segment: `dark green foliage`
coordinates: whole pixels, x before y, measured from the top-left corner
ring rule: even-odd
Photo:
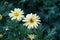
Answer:
[[[3,36],[3,38],[0,38],[0,40],[29,40],[28,36],[26,35],[29,34],[35,34],[36,36],[37,37],[33,40],[60,40],[60,0],[0,0],[0,14],[2,14],[3,18],[4,19],[0,20],[0,34],[4,35]],[[11,12],[10,11],[14,9],[15,8],[19,8],[23,10],[25,14],[23,15],[26,16],[26,14],[32,13],[36,13],[37,15],[41,17],[41,23],[38,27],[37,29],[30,29],[32,30],[27,29],[24,25],[23,27],[23,22],[21,21],[19,22],[15,20],[12,21],[10,17],[7,15]],[[7,2],[7,3],[6,4],[6,2]]]

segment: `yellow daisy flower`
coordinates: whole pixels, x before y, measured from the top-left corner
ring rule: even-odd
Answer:
[[[4,35],[0,34],[0,38],[4,37],[2,36]]]
[[[2,20],[2,15],[0,13],[0,20]]]
[[[35,39],[35,35],[34,34],[30,34],[29,36],[28,34],[28,38],[30,38],[30,40],[31,40]]]
[[[24,14],[22,10],[18,8],[15,8],[13,12],[12,10],[10,14],[9,12],[9,16],[11,17],[11,20],[17,19],[18,21],[22,20],[23,16],[24,18],[23,14]]]
[[[28,15],[24,18],[23,22],[25,22],[24,25],[29,27],[27,27],[28,29],[35,28],[37,29],[39,23],[40,25],[41,19],[40,21],[40,17],[35,14],[31,14],[33,13],[29,14],[26,14]]]

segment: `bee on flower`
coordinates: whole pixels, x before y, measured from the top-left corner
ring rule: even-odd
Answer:
[[[11,17],[11,20],[18,19],[16,20],[21,21],[24,16],[23,17],[24,12],[20,9],[19,8],[15,8],[14,11],[12,9],[10,14],[9,12],[9,16]]]
[[[36,35],[32,34],[28,34],[28,38],[30,38],[30,40],[31,40],[35,39]]]
[[[28,29],[35,28],[37,29],[38,25],[39,23],[40,25],[41,19],[40,21],[40,17],[35,14],[31,14],[33,13],[29,14],[26,14],[28,15],[24,18],[23,22],[25,22],[24,25],[27,26]]]

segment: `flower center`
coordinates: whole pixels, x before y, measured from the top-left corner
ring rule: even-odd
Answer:
[[[30,23],[34,23],[34,19],[31,18],[30,21]]]
[[[19,14],[20,13],[16,12],[15,11],[14,16],[18,17],[16,16],[19,16]]]

